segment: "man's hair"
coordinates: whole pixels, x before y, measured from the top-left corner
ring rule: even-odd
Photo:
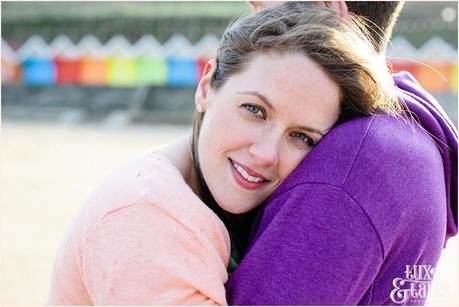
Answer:
[[[391,37],[393,28],[402,8],[404,4],[404,1],[346,1],[347,6],[349,11],[357,15],[364,17],[369,20],[367,21],[366,26],[374,41],[376,43],[375,48],[379,53],[384,53]]]

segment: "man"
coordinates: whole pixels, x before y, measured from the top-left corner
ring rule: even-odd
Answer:
[[[437,263],[446,240],[457,233],[457,132],[438,103],[408,73],[394,74],[394,79],[400,90],[400,97],[412,116],[403,119],[379,115],[351,120],[336,127],[312,150],[294,172],[270,197],[255,221],[248,248],[241,262],[226,284],[228,304],[236,305],[424,305]],[[373,31],[377,50],[383,55],[396,18],[401,8],[399,2],[347,2],[339,1],[326,4],[336,9],[345,17],[348,11],[367,17],[377,25],[367,25]],[[254,3],[254,8],[258,9],[270,4]]]

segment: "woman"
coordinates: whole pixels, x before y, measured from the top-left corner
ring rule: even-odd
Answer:
[[[240,19],[227,29],[223,37],[216,59],[210,60],[199,83],[195,96],[196,111],[192,134],[157,152],[150,152],[117,171],[93,193],[69,230],[61,245],[55,261],[48,304],[171,305],[226,304],[224,285],[226,281],[231,246],[236,254],[244,249],[244,223],[235,219],[262,203],[336,123],[350,117],[368,114],[379,110],[395,113],[399,107],[392,95],[392,83],[383,63],[371,48],[358,20],[340,18],[334,10],[319,8],[302,9],[291,2],[278,7],[264,10]]]

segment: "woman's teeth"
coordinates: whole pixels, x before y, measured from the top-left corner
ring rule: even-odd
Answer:
[[[263,181],[263,179],[261,178],[252,176],[248,174],[246,170],[233,161],[232,160],[233,165],[238,172],[239,173],[240,173],[243,178],[250,182],[258,183],[259,182]]]

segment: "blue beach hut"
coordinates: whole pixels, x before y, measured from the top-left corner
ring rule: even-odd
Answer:
[[[188,40],[181,35],[174,35],[163,46],[164,50],[167,55],[167,70],[168,74],[167,77],[168,85],[173,86],[193,86],[197,84],[198,67],[194,52],[194,48]]]
[[[36,35],[29,38],[21,47],[18,51],[18,54],[22,64],[22,80],[26,85],[35,86],[49,86],[55,84],[56,80],[56,68],[52,57],[50,48],[44,40],[39,36]]]

